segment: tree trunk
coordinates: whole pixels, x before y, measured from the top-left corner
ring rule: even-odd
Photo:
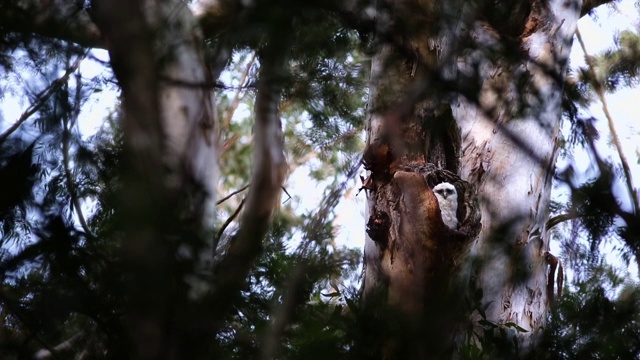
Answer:
[[[114,72],[122,89],[124,109],[123,125],[126,155],[126,172],[121,194],[123,198],[122,223],[124,230],[123,257],[128,276],[127,321],[133,357],[144,359],[172,359],[193,358],[201,349],[194,345],[205,345],[192,340],[202,338],[202,330],[196,327],[202,323],[202,298],[207,294],[213,254],[211,246],[212,236],[206,232],[213,223],[217,166],[214,100],[211,87],[212,77],[204,62],[202,39],[196,21],[184,3],[178,0],[162,1],[94,0],[92,4],[96,20],[107,43]]]
[[[363,158],[370,175],[364,186],[368,189],[368,216],[362,301],[368,353],[375,358],[437,358],[465,345],[488,347],[489,336],[473,339],[469,330],[473,325],[477,333],[496,333],[506,343],[517,343],[516,347],[494,351],[529,353],[545,326],[547,302],[544,252],[548,249],[547,219],[561,113],[562,88],[567,59],[581,6],[565,6],[565,2],[449,3],[435,6],[400,0],[378,15],[378,39],[388,40],[378,47],[372,61],[372,86],[367,144]],[[452,230],[443,225],[438,201],[431,190],[439,182],[449,182],[457,188],[459,227]]]

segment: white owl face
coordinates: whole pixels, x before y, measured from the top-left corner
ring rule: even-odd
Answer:
[[[453,185],[445,182],[437,185],[432,189],[438,202],[441,213],[442,219],[445,225],[452,229],[457,229],[459,223],[456,214],[458,205],[457,202],[457,191]]]
[[[457,192],[455,188],[452,184],[448,183],[444,182],[446,183],[441,183],[437,185],[432,189],[438,198],[438,196],[448,201],[457,200]]]

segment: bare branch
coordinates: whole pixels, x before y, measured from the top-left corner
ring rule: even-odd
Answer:
[[[281,185],[281,188],[283,191],[288,197],[283,203],[283,204],[290,200],[292,198],[290,194],[283,185],[282,187]]]
[[[238,215],[242,209],[245,203],[246,198],[245,200],[244,198],[240,203],[237,208],[233,213],[223,224],[218,231],[214,239],[214,242],[212,248],[215,254],[216,251],[220,240],[225,230]]]
[[[218,201],[217,201],[216,205],[220,205],[221,204],[230,198],[239,193],[247,189],[251,185],[246,185],[241,188],[237,190],[232,192],[228,195]]]
[[[161,76],[160,80],[166,84],[176,86],[187,88],[208,90],[215,89],[222,89],[224,90],[233,89],[232,87],[228,87],[221,83],[217,81],[202,81],[196,82],[183,80],[183,79],[167,77],[168,76]]]

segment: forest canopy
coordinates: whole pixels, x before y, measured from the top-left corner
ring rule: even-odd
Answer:
[[[636,24],[614,34],[605,50],[594,50],[579,18],[607,23],[626,8],[637,11],[624,15],[638,23],[637,8],[629,1],[577,1],[575,31],[555,11],[556,2],[466,2],[459,12],[439,3],[344,1],[51,1],[13,0],[0,3],[0,310],[0,359],[201,359],[296,359],[435,358],[628,359],[640,357],[640,291],[636,269],[640,264],[640,199],[637,185],[640,151],[624,147],[626,132],[639,129],[620,120],[613,95],[637,90],[640,55],[640,27]],[[504,187],[504,198],[490,192],[501,162],[485,155],[491,146],[468,151],[485,128],[513,150],[506,154],[541,171],[529,176],[538,188],[528,191],[535,204],[520,202],[530,213],[501,224],[494,214],[516,202],[510,187]],[[401,290],[416,279],[397,278],[385,252],[419,232],[427,234],[406,272],[421,273],[414,264],[424,264],[428,276],[407,292],[417,294],[417,306]],[[565,33],[578,56],[529,58],[538,34],[559,37]],[[458,195],[455,228],[446,229],[432,187],[448,181]],[[549,131],[549,153],[527,144],[539,134],[516,131],[536,117],[559,120]],[[526,316],[494,317],[522,299],[539,305],[540,324]],[[466,110],[494,121],[465,134]],[[510,280],[495,291],[483,281],[491,271]],[[496,310],[502,290],[513,297]],[[491,263],[506,253],[510,260],[497,268]],[[479,166],[468,172],[467,165],[480,157]],[[482,258],[490,246],[497,258]]]

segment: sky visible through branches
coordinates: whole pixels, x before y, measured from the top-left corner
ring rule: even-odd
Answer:
[[[604,6],[597,9],[595,17],[584,16],[578,24],[590,55],[598,54],[610,47],[615,36],[622,31],[640,25],[639,9],[633,0],[626,0],[611,6]],[[629,160],[635,188],[640,187],[640,121],[637,109],[640,96],[640,88],[621,88],[614,94],[607,94],[606,99],[614,120],[625,154]],[[350,188],[346,196],[339,204],[336,210],[336,244],[362,248],[364,241],[364,220],[365,198],[364,192],[357,196],[357,190],[361,185],[357,178],[349,184]],[[321,190],[331,179],[319,184],[309,180],[309,174],[313,167],[314,158],[304,165],[296,169],[287,180],[286,187],[288,193],[292,196],[291,200],[301,214],[312,210],[320,203],[323,195]],[[116,102],[117,94],[115,85],[111,84],[104,87],[90,97],[88,105],[84,106],[78,120],[78,129],[85,139],[91,136],[103,125],[106,118]],[[612,159],[613,164],[620,164],[619,158],[611,144],[611,136],[602,109],[602,104],[596,100],[587,111],[581,110],[581,115],[598,119],[595,125],[601,135],[597,143],[597,148],[603,158]],[[0,101],[0,134],[9,128],[30,105],[29,99],[19,94],[4,94]],[[594,170],[589,154],[579,148],[568,157],[560,158],[557,165],[560,169],[572,163],[585,180],[594,175]],[[88,77],[107,71],[100,63],[108,61],[108,53],[103,50],[93,50],[80,66],[81,73]],[[575,39],[570,59],[572,68],[586,66],[583,51]],[[631,209],[630,202],[625,190],[624,183],[620,180],[615,189],[617,198],[625,209]],[[614,250],[615,244],[603,243],[602,252],[606,254],[609,263],[622,264]],[[553,199],[561,202],[566,200],[570,190],[561,184],[556,184],[552,194]],[[241,103],[235,116],[246,117],[250,110]],[[85,214],[90,214],[93,205],[90,199],[84,199]],[[551,242],[551,253],[560,253],[559,245],[555,242]],[[636,266],[630,265],[629,270],[637,280],[638,274]],[[564,132],[569,131],[569,125],[565,122]],[[364,141],[364,133],[360,136]]]

